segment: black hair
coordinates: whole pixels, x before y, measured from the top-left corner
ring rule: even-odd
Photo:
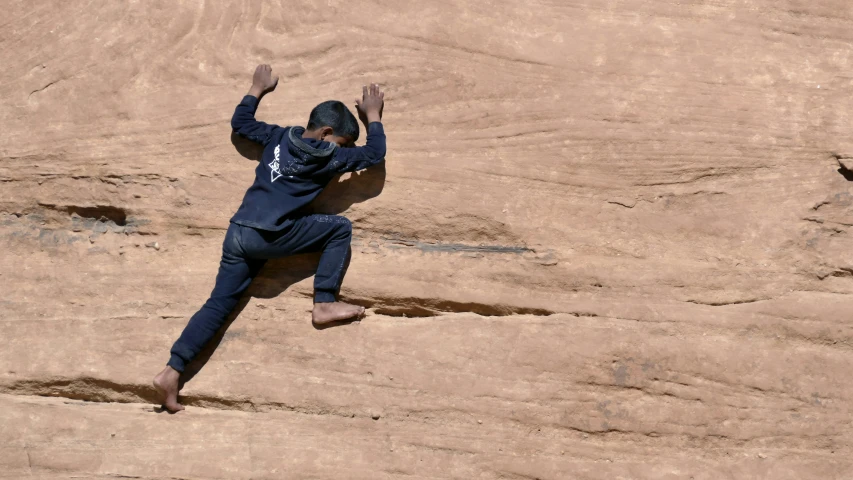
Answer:
[[[307,127],[308,130],[315,130],[319,128],[328,126],[332,128],[334,135],[351,138],[354,142],[359,136],[359,126],[355,117],[346,106],[342,102],[334,100],[329,100],[318,105],[311,111]]]

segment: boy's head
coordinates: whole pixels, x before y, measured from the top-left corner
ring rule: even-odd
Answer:
[[[337,144],[342,147],[352,147],[359,136],[359,126],[355,117],[341,101],[330,100],[319,104],[311,111],[304,137],[311,138]]]

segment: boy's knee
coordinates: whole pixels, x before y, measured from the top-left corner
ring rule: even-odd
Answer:
[[[332,233],[333,236],[337,238],[349,238],[352,234],[352,224],[350,220],[343,216],[331,215],[314,215],[313,220],[326,225],[327,231]]]
[[[350,221],[345,217],[335,216],[332,223],[333,227],[333,238],[349,241],[352,236],[352,225]]]
[[[340,219],[338,226],[339,232],[346,235],[349,238],[352,234],[352,225],[351,221],[344,217],[339,217]]]

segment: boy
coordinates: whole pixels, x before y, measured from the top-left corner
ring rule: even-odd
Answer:
[[[375,83],[364,87],[362,99],[356,101],[357,111],[368,132],[365,147],[353,147],[359,135],[359,123],[343,103],[336,101],[323,102],[312,110],[306,127],[281,127],[257,121],[253,116],[262,96],[276,88],[278,77],[273,78],[270,65],[259,65],[255,70],[252,87],[235,110],[231,124],[237,134],[264,145],[263,157],[256,170],[256,181],[246,192],[242,204],[231,220],[225,238],[219,271],[210,298],[192,318],[171,350],[171,357],[164,370],[156,376],[153,383],[163,399],[163,404],[171,413],[185,409],[177,401],[180,373],[216,334],[266,260],[307,252],[322,251],[314,282],[315,295],[312,321],[319,325],[356,317],[364,312],[365,308],[336,301],[336,295],[342,283],[351,240],[351,223],[342,216],[304,214],[301,209],[311,202],[337,174],[361,170],[384,161],[386,146],[381,117],[384,104],[384,94]]]

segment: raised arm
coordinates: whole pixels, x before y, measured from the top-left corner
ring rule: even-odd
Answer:
[[[255,120],[255,114],[261,97],[265,94],[274,90],[278,81],[278,77],[272,77],[270,65],[260,65],[256,68],[253,78],[253,83],[248,93],[237,107],[231,121],[232,128],[237,134],[255,142],[265,145],[269,143],[277,129],[282,129],[277,125],[269,124]]]
[[[384,94],[377,84],[371,84],[369,88],[367,86],[363,87],[363,95],[361,99],[356,101],[356,107],[360,118],[367,130],[366,146],[361,147],[337,149],[336,160],[340,161],[340,166],[336,171],[341,172],[351,172],[361,170],[377,164],[384,160],[386,152],[386,139],[381,118],[384,107]]]

